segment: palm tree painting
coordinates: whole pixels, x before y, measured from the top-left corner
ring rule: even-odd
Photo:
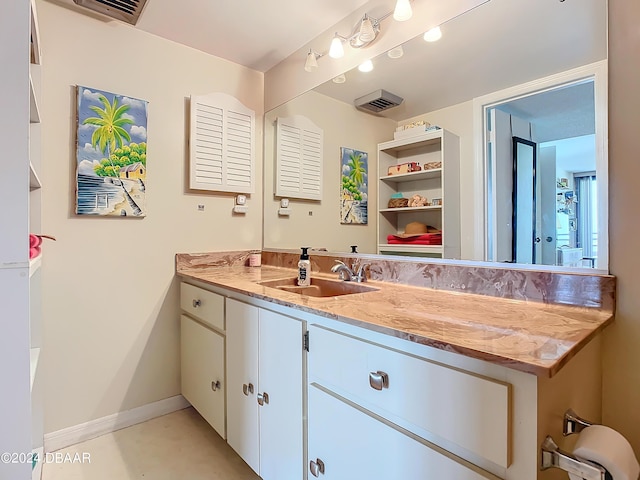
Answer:
[[[340,202],[340,222],[343,224],[368,224],[368,219],[367,199],[368,185],[368,153],[344,147],[341,147],[341,179]]]
[[[76,157],[77,161],[76,214],[83,215],[134,217],[144,217],[146,209],[145,201],[147,161],[147,102],[142,100],[77,85],[77,132]]]

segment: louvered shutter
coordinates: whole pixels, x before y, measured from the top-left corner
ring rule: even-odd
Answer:
[[[203,96],[191,96],[190,147],[190,189],[243,193],[255,193],[255,112],[249,109],[232,96],[220,93],[215,93]]]
[[[305,116],[297,116],[277,119],[276,134],[276,196],[304,199],[322,200],[323,148],[323,131]]]

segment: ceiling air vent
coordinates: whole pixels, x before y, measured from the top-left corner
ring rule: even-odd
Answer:
[[[103,14],[114,19],[119,20],[134,25],[136,24],[147,0],[73,0],[75,4]]]
[[[382,90],[377,90],[367,95],[357,98],[354,102],[355,108],[366,111],[370,113],[377,113],[394,107],[399,105],[403,102],[403,98],[381,89]]]

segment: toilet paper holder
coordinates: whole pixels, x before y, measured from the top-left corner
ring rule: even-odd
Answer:
[[[554,441],[551,436],[547,436],[541,447],[541,469],[544,470],[550,468],[559,468],[577,476],[585,480],[606,480],[606,469],[594,463],[579,459],[573,455],[561,450]],[[564,414],[563,423],[563,435],[566,436],[580,432],[585,428],[594,424],[578,416],[572,409],[568,409]]]
[[[606,470],[600,466],[585,460],[581,460],[571,454],[560,450],[553,440],[551,436],[547,436],[541,447],[541,470],[545,470],[549,468],[559,468],[584,480],[606,480]]]
[[[593,423],[580,417],[570,408],[564,413],[563,426],[563,435],[567,436],[572,434],[581,432],[585,428],[593,425]]]

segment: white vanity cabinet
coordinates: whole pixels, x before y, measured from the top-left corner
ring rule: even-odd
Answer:
[[[227,442],[263,480],[301,480],[304,470],[304,413],[303,392],[304,386],[303,365],[303,321],[228,298],[226,302],[227,366],[228,387],[227,392]]]
[[[511,385],[454,368],[312,324],[309,329],[310,349],[308,357],[309,379],[309,444],[310,472],[319,469],[310,462],[317,458],[336,473],[329,478],[353,478],[350,471],[330,465],[329,458],[334,458],[333,449],[347,457],[365,455],[356,464],[371,463],[385,465],[379,469],[371,464],[371,475],[365,478],[422,478],[426,473],[440,479],[468,479],[495,478],[488,472],[483,472],[450,452],[455,452],[471,459],[483,459],[505,470],[510,462],[510,437]],[[346,417],[336,425],[359,425],[367,429],[360,433],[364,443],[354,443],[338,434],[340,447],[333,444],[336,440],[326,436],[327,423],[334,415]]]
[[[181,283],[181,309],[190,315],[181,315],[181,388],[182,394],[202,416],[222,437],[226,439],[225,420],[226,383],[225,375],[224,297],[217,294],[186,283]]]
[[[316,477],[328,480],[351,480],[356,479],[379,480],[399,479],[408,480],[420,480],[430,478],[441,480],[484,480],[497,477],[482,475],[471,467],[451,458],[433,446],[406,432],[401,431],[380,419],[348,404],[313,384],[309,390],[309,479]]]
[[[227,442],[263,480],[352,479],[525,480],[561,480],[567,474],[557,469],[540,471],[540,447],[546,436],[551,435],[565,451],[571,451],[573,438],[562,439],[562,416],[569,407],[596,423],[600,421],[602,390],[600,379],[601,357],[600,340],[596,337],[551,377],[512,369],[508,357],[492,362],[460,354],[453,343],[441,349],[380,331],[356,325],[213,286],[209,291],[189,285],[183,291],[183,389],[185,396],[215,428],[217,422],[207,418],[207,408],[213,408],[217,419],[224,415]],[[220,391],[226,394],[226,413],[217,403]],[[215,382],[227,370],[218,390]],[[199,386],[190,393],[190,382]],[[552,342],[543,348],[555,348]]]

